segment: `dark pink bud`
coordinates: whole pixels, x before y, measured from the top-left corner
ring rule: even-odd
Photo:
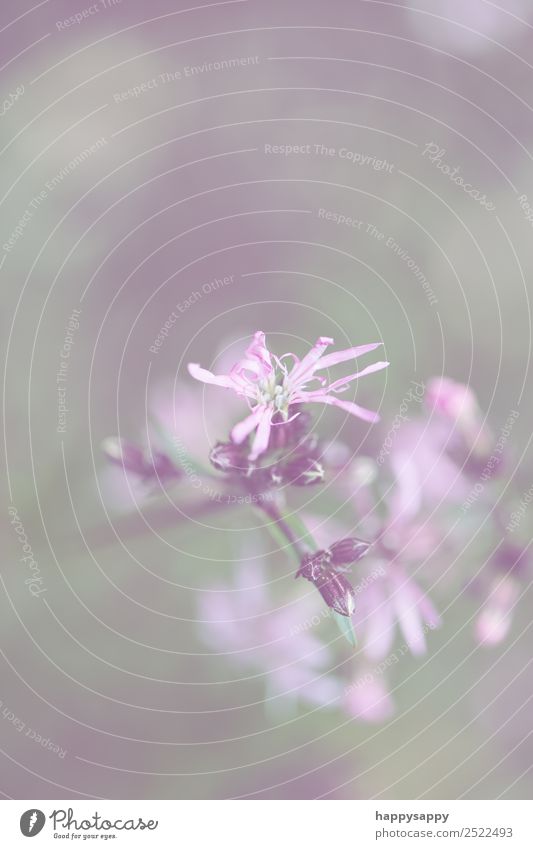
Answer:
[[[304,454],[308,456],[317,457],[321,456],[322,452],[322,447],[320,443],[320,439],[317,433],[309,433],[302,441],[298,447],[299,454]]]
[[[303,559],[301,566],[297,573],[296,577],[304,577],[316,586],[326,604],[338,614],[348,617],[352,615],[355,609],[355,593],[352,586],[345,576],[336,572],[331,568],[329,552],[320,551]]]
[[[289,484],[299,486],[307,486],[321,483],[324,481],[325,473],[324,468],[321,463],[317,460],[308,456],[298,456],[285,463],[281,463],[276,466],[274,474],[278,476],[280,484]]]
[[[231,473],[241,475],[248,475],[253,471],[254,467],[247,457],[248,449],[247,445],[237,445],[231,442],[225,443],[219,442],[212,449],[209,456],[210,461],[217,470],[227,473]]]
[[[108,459],[124,468],[127,472],[137,475],[148,482],[151,478],[168,479],[179,477],[180,473],[167,455],[159,451],[155,451],[151,454],[133,443],[115,437],[111,437],[104,440],[102,448]]]
[[[356,597],[353,587],[344,575],[333,572],[329,572],[320,583],[316,584],[317,588],[328,606],[341,615],[351,617],[355,610],[355,605]]]
[[[303,409],[298,405],[290,405],[288,412],[289,421],[284,422],[282,418],[278,416],[273,419],[274,426],[271,429],[268,448],[269,451],[277,451],[284,448],[293,446],[301,442],[310,429],[312,422],[312,418],[310,413],[306,411],[300,411]]]
[[[296,577],[302,576],[309,580],[314,582],[324,571],[330,568],[330,555],[328,551],[322,550],[305,556],[302,561]]]
[[[333,566],[337,566],[350,565],[360,560],[367,552],[370,547],[371,543],[362,540],[354,537],[340,540],[330,546],[331,558],[331,562]]]

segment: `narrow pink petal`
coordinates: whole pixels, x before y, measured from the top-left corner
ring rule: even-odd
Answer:
[[[267,449],[269,441],[271,426],[271,422],[273,411],[267,408],[262,414],[252,446],[251,452],[249,456],[249,460],[254,460]]]
[[[229,376],[233,383],[233,387],[238,394],[247,398],[257,401],[258,397],[257,385],[255,379],[250,379],[248,374],[236,372],[234,367],[231,371]]]
[[[272,373],[273,369],[270,352],[266,346],[264,332],[258,330],[254,335],[253,340],[246,350],[243,358],[236,363],[232,370],[232,373],[241,374],[244,372],[251,372],[258,379],[267,377]]]
[[[188,363],[188,370],[192,377],[202,382],[219,386],[230,389],[237,390],[234,380],[228,375],[215,375],[211,372],[203,368],[199,364],[193,363]]]
[[[421,507],[422,499],[422,491],[420,479],[420,470],[412,460],[411,455],[401,450],[394,450],[391,459],[391,464],[395,478],[395,484],[390,497],[390,514],[393,518],[389,524],[393,527],[406,522],[417,514]]]
[[[417,587],[418,593],[420,594],[419,599],[419,607],[424,623],[432,628],[438,628],[441,624],[441,619],[440,615],[433,604],[431,600],[421,589]]]
[[[365,421],[373,423],[380,421],[379,414],[358,405],[353,402],[343,400],[324,394],[300,392],[293,399],[293,403],[301,402],[304,403],[322,403],[338,407],[351,414]]]
[[[426,643],[419,605],[411,583],[407,578],[403,577],[395,581],[396,587],[392,599],[401,630],[407,644],[414,655],[421,655],[426,653]]]
[[[329,368],[339,363],[358,358],[364,354],[374,350],[382,344],[381,342],[377,343],[371,343],[354,347],[331,353],[322,357],[318,366],[317,369]]]
[[[365,636],[365,644],[364,649],[366,656],[373,660],[379,661],[387,657],[391,650],[394,637],[394,623],[391,604],[378,585],[371,585],[364,590],[365,596],[365,608],[366,620],[363,625]]]
[[[253,413],[234,426],[231,432],[231,440],[237,444],[241,444],[258,425],[263,415],[266,407],[262,406],[255,409]]]
[[[337,380],[327,387],[327,391],[337,391],[345,387],[354,380],[384,369],[389,366],[389,362],[383,361],[385,362],[380,361],[368,366],[362,370],[353,374]]]
[[[300,362],[295,365],[290,373],[289,378],[293,386],[296,384],[301,383],[303,379],[312,375],[323,353],[328,346],[333,344],[334,340],[328,337],[319,337],[316,343]]]
[[[262,362],[265,367],[272,371],[271,355],[266,345],[265,335],[263,331],[258,331],[254,334],[253,341],[247,349],[246,354],[247,356],[256,358]]]

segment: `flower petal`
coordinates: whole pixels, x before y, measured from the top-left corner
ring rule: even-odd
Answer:
[[[364,653],[370,660],[380,661],[387,657],[392,647],[394,636],[394,623],[391,606],[389,600],[385,595],[380,584],[367,586],[364,591],[364,618],[360,624],[365,635]]]
[[[372,423],[378,422],[381,419],[378,413],[367,409],[349,401],[345,401],[326,394],[321,394],[301,392],[293,399],[295,403],[299,402],[308,403],[321,403],[338,407],[351,414],[365,421]]]
[[[371,343],[354,347],[331,353],[322,357],[318,366],[317,369],[329,368],[339,363],[358,358],[364,354],[374,350],[383,343],[379,342],[377,343]]]
[[[353,374],[337,380],[327,387],[327,391],[338,391],[347,386],[351,382],[356,379],[358,379],[367,375],[381,370],[389,366],[389,362],[381,361],[368,366],[362,370]]]
[[[266,407],[262,406],[256,408],[253,413],[234,426],[231,432],[231,437],[232,441],[240,445],[258,425],[263,415]]]
[[[394,581],[395,587],[392,599],[400,627],[409,648],[414,655],[421,655],[426,653],[426,643],[420,607],[420,595],[414,589],[415,585],[404,575],[397,575]]]
[[[319,337],[316,343],[300,362],[295,365],[289,375],[289,379],[293,387],[311,376],[317,367],[317,363],[322,356],[326,348],[334,342],[333,338],[325,337]]]
[[[232,370],[232,374],[235,373],[240,375],[244,372],[251,372],[257,380],[267,377],[272,374],[273,369],[270,352],[266,346],[265,335],[263,331],[257,331],[254,335],[252,343],[248,347],[243,358],[236,363]]]
[[[227,375],[215,375],[211,372],[203,368],[199,364],[193,363],[188,363],[188,370],[192,377],[202,382],[219,386],[226,388],[237,390],[237,388],[231,376]]]
[[[260,418],[256,434],[252,445],[252,449],[249,456],[249,460],[254,460],[267,449],[269,441],[273,411],[269,408],[263,408],[264,410]]]

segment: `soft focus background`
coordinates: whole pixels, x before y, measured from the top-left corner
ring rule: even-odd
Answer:
[[[471,621],[479,601],[463,587],[478,567],[478,549],[461,543],[453,579],[441,581],[432,599],[442,614],[442,628],[430,634],[427,657],[406,657],[390,672],[396,712],[382,722],[364,722],[333,706],[330,710],[273,695],[261,664],[240,665],[198,620],[208,618],[205,589],[241,584],[240,616],[260,623],[246,594],[246,562],[271,590],[273,616],[291,599],[308,596],[247,505],[216,505],[204,516],[198,492],[189,484],[147,497],[110,475],[99,445],[110,433],[142,441],[150,414],[171,422],[188,451],[201,457],[242,410],[217,390],[194,384],[185,370],[189,360],[220,371],[256,329],[264,330],[274,351],[303,353],[319,335],[333,336],[338,347],[383,340],[390,369],[361,383],[356,399],[381,412],[385,434],[412,382],[444,374],[471,385],[496,435],[516,409],[505,483],[520,471],[519,493],[533,483],[531,450],[530,303],[533,234],[527,204],[533,204],[533,10],[528,0],[507,0],[503,8],[488,0],[396,2],[376,0],[231,0],[224,2],[100,0],[96,3],[10,0],[0,10],[1,309],[4,393],[0,737],[4,796],[18,798],[370,798],[532,797],[530,600],[525,595],[506,640],[492,649],[476,644]],[[356,455],[375,456],[381,437],[329,409],[319,422],[321,433],[340,436]],[[36,565],[29,569],[10,519],[15,508]],[[325,621],[316,631],[336,651],[340,635]],[[321,512],[313,494],[295,500],[312,514]],[[531,539],[532,511],[520,524],[523,545]],[[258,639],[276,641],[262,620]],[[178,316],[154,344],[173,310]],[[479,194],[466,194],[457,174]],[[361,224],[337,223],[343,215]]]

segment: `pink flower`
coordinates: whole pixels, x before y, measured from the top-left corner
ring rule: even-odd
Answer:
[[[256,558],[247,560],[245,556],[235,572],[235,583],[230,586],[213,586],[198,597],[202,639],[220,657],[223,653],[236,665],[245,670],[257,670],[265,686],[268,699],[280,699],[284,703],[300,701],[308,704],[330,707],[337,707],[342,694],[341,682],[330,672],[333,662],[330,650],[312,630],[320,620],[313,595],[299,598],[277,608],[268,590],[267,578],[261,560]]]
[[[244,355],[231,369],[228,375],[216,375],[197,364],[191,363],[188,367],[190,374],[197,380],[232,390],[246,400],[252,413],[232,428],[231,439],[239,445],[255,432],[249,459],[254,460],[268,448],[272,424],[283,424],[290,420],[289,407],[294,404],[318,403],[336,406],[366,421],[374,422],[379,419],[377,414],[350,401],[337,399],[334,394],[344,391],[352,381],[387,367],[388,362],[377,362],[360,371],[330,383],[322,376],[315,373],[340,363],[354,359],[377,348],[381,343],[368,344],[324,355],[326,348],[333,343],[333,339],[321,336],[301,361],[294,354],[288,353],[279,358],[271,354],[266,345],[264,332],[257,331]],[[290,356],[294,363],[290,371],[283,361]],[[321,388],[309,390],[309,383],[316,380]]]
[[[377,661],[385,659],[390,653],[393,647],[396,625],[398,624],[407,648],[415,655],[423,655],[426,651],[426,633],[440,625],[440,617],[430,600],[415,581],[407,576],[402,568],[393,564],[385,568],[385,575],[372,581],[359,596],[359,601],[354,618],[356,632],[362,635],[365,655],[370,659]]]
[[[487,600],[476,620],[474,628],[477,641],[482,645],[493,646],[503,642],[511,627],[514,609],[520,593],[518,584],[512,577],[506,577],[498,581],[494,581]]]
[[[464,446],[476,456],[482,458],[490,456],[492,448],[492,434],[483,419],[483,415],[476,396],[469,386],[445,377],[436,377],[429,380],[427,386],[425,402],[428,409],[431,413],[435,412],[441,417],[441,421],[446,422],[450,429],[448,436],[449,444],[448,449],[453,449],[453,437],[462,439]]]

